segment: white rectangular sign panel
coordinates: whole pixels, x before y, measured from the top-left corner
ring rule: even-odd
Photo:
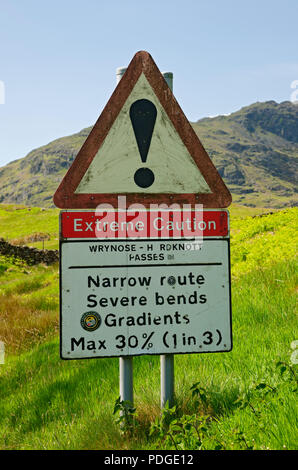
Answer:
[[[200,242],[183,239],[174,239],[156,240],[148,239],[126,240],[104,239],[60,241],[60,301],[61,307],[60,350],[62,359],[76,359],[100,357],[131,356],[149,354],[221,352],[232,350],[231,320],[229,238],[211,238]]]

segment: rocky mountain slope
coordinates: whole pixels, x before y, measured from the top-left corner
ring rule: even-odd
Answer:
[[[197,134],[233,195],[233,201],[246,205],[277,208],[297,205],[298,200],[296,186],[297,177],[298,137],[298,106],[288,102],[278,103],[270,101],[263,103],[255,103],[227,116],[220,116],[202,119],[192,124]],[[53,206],[52,197],[62,178],[91,130],[91,126],[71,136],[60,138],[30,152],[26,157],[13,161],[0,169],[0,203],[14,203],[48,207]]]

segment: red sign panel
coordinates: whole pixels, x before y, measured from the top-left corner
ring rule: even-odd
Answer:
[[[138,211],[134,210],[126,211],[102,211],[61,211],[61,237],[78,239],[99,238],[175,238],[214,237],[229,237],[229,222],[228,211],[224,210],[172,210]]]

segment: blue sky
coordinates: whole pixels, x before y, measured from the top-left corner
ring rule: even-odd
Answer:
[[[116,67],[127,65],[138,50],[148,50],[161,71],[172,71],[174,75],[174,94],[189,120],[195,121],[202,117],[230,113],[254,102],[272,100],[279,102],[289,100],[292,92],[291,83],[298,78],[298,0],[292,0],[126,0],[0,0],[0,162],[1,166],[15,159],[23,157],[31,150],[62,136],[77,132],[83,128],[94,124],[116,85]],[[3,87],[6,95],[1,98]]]

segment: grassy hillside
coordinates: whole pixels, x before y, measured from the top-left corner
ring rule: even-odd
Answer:
[[[193,125],[202,142],[233,195],[233,202],[242,204],[261,207],[281,207],[297,205],[297,191],[296,184],[297,180],[298,134],[298,107],[289,102],[278,104],[273,101],[263,103],[256,103],[240,110],[228,116],[221,116],[211,119],[202,119]]]
[[[298,107],[289,102],[279,104],[272,101],[264,103],[256,103],[230,115],[204,119],[192,124],[196,132],[232,193],[234,202],[249,206],[278,208],[297,205],[298,200],[296,191],[298,144]],[[64,175],[90,132],[91,128],[87,128],[76,134],[58,139],[32,151],[25,157],[12,162],[0,169],[0,202],[34,206],[53,207],[52,197]]]
[[[164,427],[159,419],[159,358],[150,356],[134,358],[134,381],[136,413],[134,430],[120,431],[113,412],[118,393],[118,359],[102,359],[87,361],[61,361],[59,357],[58,330],[58,265],[29,267],[17,261],[0,257],[0,338],[6,345],[5,364],[0,365],[0,449],[149,449],[156,448],[217,449],[295,449],[297,445],[297,383],[295,366],[291,361],[292,354],[291,343],[298,338],[296,310],[297,276],[297,209],[293,208],[259,216],[264,211],[234,206],[231,210],[231,259],[232,263],[233,351],[228,353],[175,356],[175,372],[177,408],[169,413],[170,428]],[[2,206],[0,220],[6,220],[4,236],[12,240],[16,235],[13,227],[19,223],[22,236],[29,236],[33,231],[50,232],[53,242],[57,233],[57,212],[53,210],[32,212],[25,209],[14,211]],[[190,389],[194,384],[193,395]]]
[[[58,249],[59,241],[59,222],[58,218],[59,214],[59,209],[43,209],[36,207],[31,207],[11,205],[0,204],[0,238],[3,238],[13,244],[34,246],[39,249],[43,248],[48,249]]]

